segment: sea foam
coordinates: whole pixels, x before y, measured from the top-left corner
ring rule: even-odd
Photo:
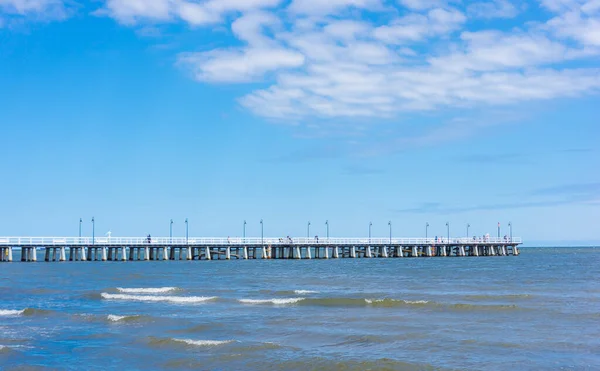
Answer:
[[[298,295],[306,295],[310,294],[319,293],[319,291],[307,290],[294,290],[294,293]]]
[[[246,304],[268,304],[279,305],[294,304],[306,299],[302,298],[275,298],[273,299],[241,299],[237,300],[241,303]]]
[[[234,342],[234,340],[226,340],[222,341],[212,340],[203,340],[181,339],[172,339],[173,341],[187,343],[185,344],[196,346],[215,346],[227,344]]]
[[[127,300],[132,301],[155,302],[161,302],[184,303],[200,303],[209,301],[214,300],[218,297],[214,296],[210,297],[196,296],[165,296],[143,295],[115,294],[106,293],[102,292],[100,296],[104,299],[111,300]]]
[[[24,313],[25,309],[21,309],[23,310],[0,310],[0,316],[16,316],[21,315]]]
[[[117,287],[118,292],[133,294],[142,294],[165,293],[178,290],[180,289],[176,287],[168,287],[146,288],[125,288]]]

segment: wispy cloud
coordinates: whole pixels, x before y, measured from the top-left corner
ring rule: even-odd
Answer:
[[[600,199],[600,182],[594,182],[590,183],[568,184],[537,189],[527,193],[519,195],[514,195],[521,200],[489,204],[458,206],[450,205],[434,202],[423,203],[414,207],[392,210],[399,213],[411,213],[424,214],[428,213],[455,214],[473,211],[492,210],[500,210],[530,208],[549,207],[572,204],[582,204],[597,205]]]

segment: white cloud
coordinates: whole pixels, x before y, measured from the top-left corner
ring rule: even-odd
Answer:
[[[233,13],[276,7],[282,0],[207,0],[203,1],[183,0],[107,0],[104,8],[99,11],[98,14],[105,14],[115,19],[124,24],[134,24],[145,21],[151,22],[161,21],[161,22],[177,20],[180,19],[194,26],[209,24],[219,22],[225,14],[235,12]]]
[[[508,0],[495,0],[491,1],[485,1],[475,2],[467,7],[467,13],[473,17],[482,18],[510,18],[514,17],[519,13],[517,8]]]
[[[183,21],[195,26],[216,23],[227,23],[240,46],[229,44],[206,51],[181,53],[178,57],[178,65],[189,71],[193,78],[201,82],[222,83],[268,82],[270,86],[252,91],[239,99],[241,105],[258,115],[282,119],[316,117],[328,118],[395,117],[406,111],[431,110],[447,107],[470,107],[503,105],[530,100],[542,100],[598,93],[600,82],[598,63],[577,64],[583,59],[600,54],[599,0],[539,0],[547,19],[514,20],[519,11],[512,0],[484,0],[469,2],[454,0],[290,0],[151,0],[108,0],[104,9],[111,16],[124,23]],[[472,19],[505,18],[504,22],[513,22],[512,27],[471,30]],[[382,17],[364,16],[378,11]]]
[[[62,0],[0,0],[0,28],[6,26],[19,19],[22,19],[38,21],[43,21],[62,20],[66,18],[70,15],[70,11]]]
[[[437,8],[429,11],[426,15],[418,14],[411,14],[395,20],[391,24],[378,27],[374,30],[374,36],[378,39],[390,44],[403,44],[409,41],[419,41],[428,37],[432,37],[440,35],[447,35],[451,32],[459,29],[466,20],[464,14],[455,9],[446,10],[441,8]]]

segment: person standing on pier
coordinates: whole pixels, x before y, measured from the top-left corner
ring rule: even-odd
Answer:
[[[151,242],[151,236],[149,233],[147,236],[147,243],[150,244]]]

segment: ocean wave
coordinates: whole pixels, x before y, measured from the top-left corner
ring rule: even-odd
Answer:
[[[235,342],[235,340],[197,340],[182,338],[163,338],[149,337],[149,344],[153,346],[182,346],[180,345],[189,346],[208,347],[212,347],[216,346],[223,345]]]
[[[146,294],[161,293],[165,293],[180,290],[179,288],[175,287],[168,287],[146,288],[126,288],[116,287],[117,291],[124,293],[135,294]]]
[[[164,296],[142,295],[116,294],[105,293],[101,293],[101,298],[109,300],[123,300],[134,301],[157,302],[187,303],[200,303],[210,301],[217,299],[216,296],[209,297],[195,296]]]
[[[232,343],[235,341],[233,340],[225,340],[221,341],[215,340],[202,340],[182,339],[178,339],[174,338],[176,339],[172,339],[173,341],[180,342],[190,345],[197,346],[215,346],[227,344]]]
[[[472,300],[503,300],[524,299],[528,299],[532,298],[532,295],[528,294],[516,294],[492,295],[482,294],[480,295],[468,295],[464,296],[464,298]]]
[[[307,290],[294,290],[293,292],[298,295],[303,295],[314,294],[319,293],[319,291]]]
[[[304,298],[274,298],[272,299],[241,299],[237,300],[241,303],[246,304],[267,304],[280,305],[295,304],[304,300],[306,299]]]
[[[26,309],[16,310],[0,310],[0,316],[29,316],[49,314],[53,312],[54,311],[49,310],[30,308],[24,308]]]
[[[110,314],[106,317],[108,321],[113,322],[129,322],[138,321],[144,318],[140,315],[124,315],[122,316]]]
[[[23,310],[0,310],[0,316],[18,316],[24,313],[25,309],[21,309]]]

